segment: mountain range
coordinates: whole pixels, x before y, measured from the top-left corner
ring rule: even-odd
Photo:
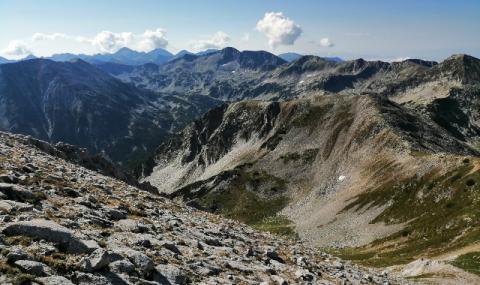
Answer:
[[[186,54],[195,55],[205,55],[217,51],[216,49],[209,49],[195,53],[183,50],[175,54],[173,54],[166,50],[161,48],[158,48],[148,52],[135,51],[126,47],[124,47],[113,53],[93,54],[95,55],[78,54],[66,53],[54,54],[50,56],[41,58],[62,62],[80,59],[92,64],[111,63],[116,63],[126,65],[141,65],[151,63],[159,64],[160,65],[174,59],[181,57]],[[19,60],[9,60],[0,56],[0,64],[4,63],[8,63],[25,60],[37,58],[35,55],[29,55]]]
[[[124,162],[141,157],[161,142],[172,131],[182,126],[217,103],[209,98],[200,96],[180,97],[173,94],[156,94],[139,89],[134,86],[126,84],[82,60],[67,62],[59,62],[43,59],[34,59],[20,62],[0,65],[0,128],[4,130],[32,135],[37,138],[52,142],[65,142],[82,146],[93,152],[105,152],[111,159]]]
[[[220,50],[209,50],[196,55],[184,50],[175,56],[158,50],[150,53],[138,53],[125,48],[114,54],[82,57],[66,54],[50,59],[39,58],[0,64],[0,130],[28,135],[47,142],[40,144],[55,154],[70,149],[75,155],[63,154],[62,159],[122,180],[182,205],[236,220],[260,230],[267,231],[295,240],[367,266],[386,268],[388,272],[406,277],[418,277],[426,283],[447,281],[453,284],[478,281],[464,262],[475,262],[480,229],[479,216],[480,166],[480,59],[466,55],[454,55],[441,62],[410,59],[399,62],[368,61],[360,59],[346,61],[307,55],[291,54],[277,56],[265,51],[242,51],[230,47]],[[46,147],[50,143],[76,144],[92,153],[102,153],[97,159],[79,155],[69,147]],[[13,144],[18,145],[19,138],[12,138]],[[132,172],[140,181],[132,181]],[[153,274],[141,277],[153,280]],[[113,162],[121,164],[117,170]]]
[[[43,57],[41,58],[50,59],[56,61],[68,61],[76,59],[81,59],[92,64],[111,63],[116,63],[126,65],[133,65],[131,66],[153,63],[160,65],[167,62],[184,56],[185,55],[195,55],[200,56],[210,54],[218,51],[218,49],[207,49],[203,51],[195,52],[191,52],[187,50],[182,50],[174,54],[162,48],[158,48],[148,52],[135,51],[126,47],[124,47],[113,53],[96,54],[92,55],[66,53],[54,54],[48,57]],[[303,56],[302,54],[290,52],[277,55],[279,57],[288,62],[296,60]],[[0,57],[0,64],[5,63],[14,62],[19,60],[10,60],[2,57]],[[333,61],[340,62],[344,60],[337,57],[324,57],[324,58]],[[29,55],[20,60],[24,60],[32,59],[37,57],[33,55]]]
[[[440,63],[412,60],[397,63],[369,62],[358,60],[342,63],[332,63],[319,58],[307,57],[280,66],[254,88],[256,97],[270,100],[244,101],[214,109],[160,146],[142,169],[143,178],[173,199],[194,207],[241,221],[258,228],[289,235],[293,232],[312,245],[324,248],[335,248],[334,253],[363,264],[383,267],[403,264],[415,268],[417,274],[438,274],[452,271],[447,264],[460,262],[464,257],[460,255],[475,247],[480,227],[475,221],[478,214],[477,190],[480,174],[477,169],[479,132],[478,111],[480,92],[480,59],[465,55],[455,55]],[[436,270],[427,266],[436,261]],[[434,259],[417,261],[419,257]]]

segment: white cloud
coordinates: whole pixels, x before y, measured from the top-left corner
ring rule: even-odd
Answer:
[[[165,36],[166,36],[166,31],[163,29],[157,28],[159,29],[153,30],[155,31],[150,30],[146,30],[142,36],[143,40],[140,41],[138,48],[143,51],[148,51],[159,48],[164,48],[168,45],[168,41]]]
[[[241,39],[242,41],[247,42],[250,40],[250,34],[248,33],[244,33]]]
[[[46,41],[67,40],[72,40],[81,43],[92,43],[92,40],[81,36],[70,36],[66,34],[60,33],[47,34],[43,33],[36,33],[32,36],[32,40],[33,42],[42,41]]]
[[[19,57],[23,57],[27,55],[32,54],[31,50],[27,47],[26,43],[22,41],[15,40],[10,42],[6,48],[1,51],[1,53],[8,56]]]
[[[221,31],[218,31],[209,38],[207,39],[195,40],[190,43],[190,45],[195,51],[199,51],[207,49],[216,48],[216,49],[224,47],[228,45],[231,39],[230,38],[227,34]]]
[[[406,56],[408,57],[399,57],[392,59],[388,60],[390,59],[386,59],[386,61],[393,62],[401,62],[412,58],[410,57]]]
[[[108,53],[114,52],[123,47],[130,46],[133,41],[133,33],[129,32],[115,33],[108,31],[102,31],[96,35],[92,42],[92,44],[98,48],[102,52],[110,52]]]
[[[301,35],[302,31],[301,27],[280,12],[267,12],[261,20],[256,24],[256,29],[264,34],[268,38],[268,42],[271,48],[275,48],[281,45],[293,45],[300,35]]]
[[[320,46],[323,47],[333,47],[334,45],[334,43],[328,38],[322,38],[319,43]]]
[[[92,38],[89,38],[81,36],[75,36],[62,33],[54,33],[50,34],[40,33],[35,33],[31,38],[31,42],[48,41],[57,41],[61,40],[72,41],[80,43],[92,45],[100,52],[105,53],[112,53],[123,47],[127,47],[133,49],[147,52],[157,48],[164,48],[168,45],[168,41],[166,38],[166,30],[159,28],[152,30],[147,30],[143,33],[135,34],[131,32],[123,32],[117,33],[109,31],[103,31],[99,33]]]
[[[32,41],[38,41],[53,40],[64,39],[68,37],[66,34],[58,33],[49,34],[39,33],[35,33],[32,37]]]

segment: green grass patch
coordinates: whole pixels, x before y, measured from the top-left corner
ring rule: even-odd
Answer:
[[[304,163],[312,163],[315,159],[319,151],[318,147],[313,149],[309,149],[304,151],[300,153],[296,152],[291,153],[287,153],[283,155],[280,156],[280,158],[283,162],[284,163],[295,162],[300,160]]]
[[[228,174],[230,178],[229,182],[206,189],[202,185],[192,187],[182,193],[183,199],[194,202],[198,207],[207,211],[225,216],[225,217],[237,220],[249,225],[276,233],[288,235],[293,235],[293,229],[289,220],[283,217],[277,217],[277,214],[288,204],[289,200],[286,194],[287,187],[286,181],[262,171],[249,169],[250,165],[244,167],[240,167]],[[201,187],[199,191],[197,187]]]
[[[333,104],[327,104],[329,105],[321,106],[311,106],[307,107],[305,112],[299,113],[301,114],[292,121],[293,125],[297,127],[303,127],[316,126],[319,121],[333,108]]]
[[[200,199],[200,204],[211,211],[222,215],[229,218],[235,219],[250,225],[256,224],[267,218],[274,216],[287,205],[288,199],[283,196],[267,198],[263,198],[256,194],[243,188],[231,188],[221,191],[214,191],[209,193]]]
[[[298,239],[298,236],[294,229],[292,222],[286,217],[282,215],[275,215],[277,216],[272,216],[265,218],[259,222],[252,225],[255,228],[262,231],[267,231],[271,233],[276,234],[290,238],[294,239]]]
[[[480,252],[472,252],[460,256],[455,259],[455,260],[451,262],[452,264],[453,265],[471,273],[475,274],[480,276]]]

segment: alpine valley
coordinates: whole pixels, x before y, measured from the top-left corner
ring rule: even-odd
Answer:
[[[395,62],[347,60],[289,53],[278,56],[265,51],[242,51],[231,47],[197,53],[182,51],[175,55],[159,48],[147,53],[123,48],[112,54],[84,55],[64,54],[0,63],[0,153],[0,283],[63,284],[480,284],[480,60],[465,54],[453,55],[440,62],[411,59]]]

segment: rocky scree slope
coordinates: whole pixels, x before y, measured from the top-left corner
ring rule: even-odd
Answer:
[[[93,153],[105,152],[107,156],[116,161],[125,162],[141,158],[159,144],[171,132],[183,126],[217,103],[205,97],[194,96],[183,98],[172,95],[147,92],[122,82],[89,64],[80,60],[72,62],[56,62],[41,58],[0,65],[0,130],[31,135],[39,139],[51,142],[64,142],[84,147]]]
[[[338,94],[334,96],[318,96],[282,102],[245,101],[214,109],[159,147],[155,155],[145,166],[144,179],[172,197],[201,209],[220,214],[248,223],[258,228],[290,235],[295,234],[315,245],[324,247],[355,248],[362,247],[362,254],[344,256],[378,266],[384,266],[412,261],[419,257],[438,254],[464,246],[476,241],[480,225],[476,222],[478,214],[478,152],[468,141],[453,135],[449,129],[416,109],[396,103],[383,96]]]
[[[240,223],[196,210],[126,184],[119,180],[105,176],[51,155],[35,144],[28,144],[28,139],[22,136],[0,133],[0,282],[6,284],[119,284],[386,284],[403,284],[404,280],[393,278],[387,273],[381,273],[345,262],[328,254],[322,253],[301,243],[258,232]]]
[[[34,147],[52,156],[65,160],[69,162],[97,172],[103,175],[112,177],[125,182],[126,183],[140,188],[146,191],[150,191],[155,193],[159,193],[156,189],[147,183],[140,184],[135,176],[119,167],[119,166],[101,154],[91,154],[87,149],[60,142],[53,145],[41,140],[36,139],[30,136],[19,135],[15,137],[19,143],[22,143],[28,146]],[[26,167],[27,171],[30,168]]]

